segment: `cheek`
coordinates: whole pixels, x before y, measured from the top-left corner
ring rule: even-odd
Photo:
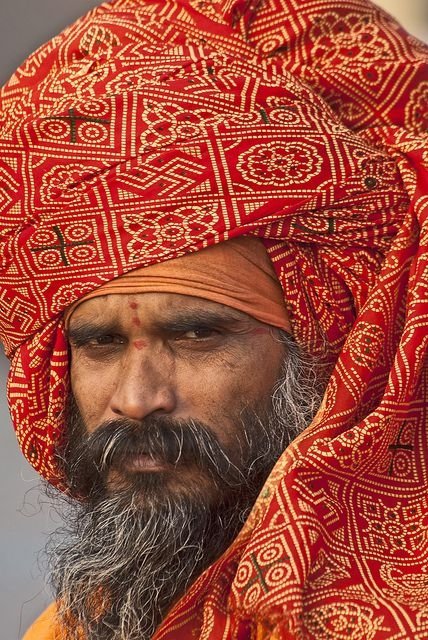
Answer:
[[[238,410],[245,406],[252,406],[265,403],[270,398],[272,391],[280,376],[284,355],[284,346],[273,339],[269,333],[268,335],[261,335],[260,339],[254,341],[241,357],[236,361],[234,369],[225,381],[225,397],[229,397],[229,406]]]
[[[177,370],[177,377],[182,415],[201,420],[211,426],[221,438],[221,433],[230,431],[231,425],[236,423],[237,417],[242,409],[248,401],[252,402],[252,392],[249,375],[242,358],[219,358],[197,366],[188,367]]]
[[[245,405],[252,405],[269,397],[273,388],[279,377],[284,355],[284,346],[272,338],[271,329],[260,328],[260,334],[256,334],[241,348],[236,348],[233,353],[208,359],[203,362],[186,366],[177,371],[177,379],[180,385],[182,398],[187,398],[190,402],[194,411],[203,412],[209,411],[210,416],[235,416]]]
[[[283,356],[278,354],[274,349],[272,353],[268,348],[264,354],[259,354],[251,366],[252,366],[253,375],[249,376],[248,383],[254,394],[263,397],[270,393],[280,376],[281,368],[283,361]]]
[[[176,365],[175,376],[177,384],[177,392],[181,413],[185,416],[189,416],[213,424],[215,417],[223,415],[230,401],[229,398],[232,393],[233,382],[235,377],[234,369],[221,357],[198,361],[194,359],[188,362],[182,361]]]
[[[97,427],[103,420],[106,409],[109,405],[109,399],[111,394],[112,382],[106,374],[85,366],[77,359],[71,363],[70,374],[71,389],[80,412],[85,423],[90,431]]]

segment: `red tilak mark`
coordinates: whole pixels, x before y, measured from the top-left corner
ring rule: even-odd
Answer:
[[[134,317],[132,318],[132,322],[135,326],[139,327],[141,325],[141,321],[138,317]]]
[[[133,343],[135,347],[135,348],[139,350],[143,349],[148,344],[143,340],[137,340]]]
[[[136,309],[138,308],[138,304],[135,302],[130,302],[129,304],[130,308],[135,310]]]

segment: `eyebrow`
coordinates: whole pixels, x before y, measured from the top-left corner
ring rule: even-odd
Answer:
[[[188,310],[184,309],[173,313],[170,318],[159,319],[158,326],[165,331],[183,331],[196,326],[212,327],[217,326],[232,326],[241,322],[246,317],[241,312],[230,309],[212,310],[214,309],[194,309]]]
[[[90,340],[103,335],[117,333],[119,329],[118,325],[116,323],[94,322],[83,322],[83,321],[75,326],[69,328],[67,332],[67,337],[69,341],[77,345],[86,343]]]
[[[185,331],[193,328],[199,326],[208,328],[217,326],[226,327],[232,327],[237,325],[246,319],[246,314],[229,308],[220,310],[204,309],[196,309],[182,310],[171,312],[170,317],[163,318],[155,321],[155,325],[158,330],[169,332],[176,332]],[[117,321],[108,322],[98,321],[82,321],[76,321],[75,326],[69,328],[67,334],[68,340],[76,345],[83,344],[93,339],[103,335],[120,333],[123,329]]]

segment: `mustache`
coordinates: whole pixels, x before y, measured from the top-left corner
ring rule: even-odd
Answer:
[[[203,423],[193,420],[179,420],[158,416],[150,416],[140,423],[124,419],[116,419],[102,424],[92,433],[84,436],[73,448],[74,452],[69,476],[80,479],[80,484],[88,485],[100,480],[105,482],[111,470],[123,470],[125,463],[140,455],[146,455],[173,468],[184,466],[196,468],[211,476],[218,483],[230,486],[240,486],[245,478],[244,470],[245,466],[243,450],[238,438],[234,447],[234,459],[238,451],[238,462],[232,461],[230,451],[223,446],[216,435]]]

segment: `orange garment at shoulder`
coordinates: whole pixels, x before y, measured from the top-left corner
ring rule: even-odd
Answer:
[[[22,640],[63,640],[63,636],[56,620],[56,603],[52,603],[37,619],[28,630]]]

